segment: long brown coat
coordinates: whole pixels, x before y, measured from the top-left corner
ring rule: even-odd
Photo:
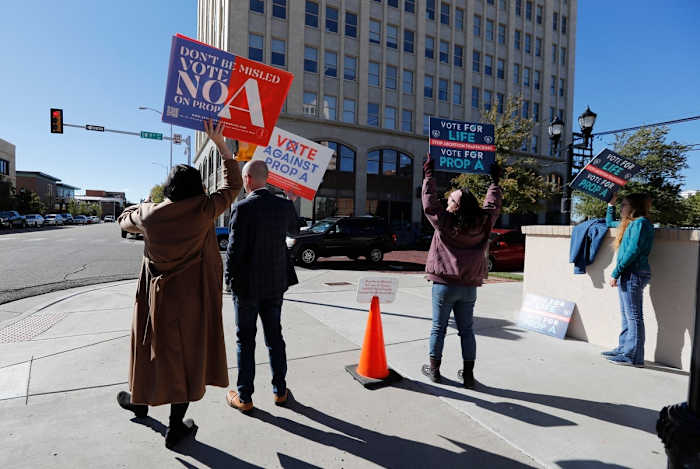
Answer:
[[[236,161],[225,160],[223,166],[224,187],[212,194],[193,197],[178,202],[144,203],[129,207],[118,217],[122,230],[144,234],[144,255],[136,295],[131,335],[131,353],[129,380],[132,402],[151,405],[197,401],[203,397],[206,385],[225,387],[229,385],[222,318],[222,264],[213,221],[230,206],[242,187],[241,173]]]

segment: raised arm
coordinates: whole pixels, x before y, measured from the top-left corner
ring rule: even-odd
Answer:
[[[617,194],[615,194],[608,204],[606,212],[606,224],[608,228],[617,228],[620,222],[615,220],[615,205],[617,198]]]
[[[240,168],[231,151],[226,145],[221,121],[215,127],[211,121],[205,121],[205,130],[210,139],[215,143],[222,157],[223,163],[223,171],[222,169],[224,185],[215,192],[210,194],[206,209],[212,218],[218,217],[222,213],[233,203],[243,185]]]
[[[491,168],[491,173],[492,183],[489,187],[482,207],[489,212],[489,217],[492,229],[495,224],[501,212],[502,206],[502,190],[499,184],[501,175],[503,171],[501,166],[496,162],[494,162]]]
[[[422,189],[422,203],[425,215],[428,220],[435,229],[439,229],[440,224],[440,220],[444,218],[446,211],[439,199],[437,192],[436,184],[433,173],[434,167],[434,162],[428,153],[428,158],[424,164],[424,177]]]
[[[139,233],[143,234],[143,229],[141,213],[141,205],[139,204],[125,208],[123,212],[119,216],[117,220],[122,230],[132,233]]]

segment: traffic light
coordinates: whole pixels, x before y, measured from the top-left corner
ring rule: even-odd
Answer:
[[[63,110],[61,109],[51,108],[50,113],[51,111],[51,133],[56,133],[63,134]]]

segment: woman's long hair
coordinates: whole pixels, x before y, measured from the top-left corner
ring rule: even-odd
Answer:
[[[650,204],[649,203],[650,199],[648,195],[643,193],[634,193],[624,197],[623,201],[627,201],[629,203],[631,211],[629,216],[622,217],[619,224],[615,243],[616,248],[619,248],[626,230],[631,222],[641,217],[648,217],[649,215]]]
[[[458,211],[453,215],[455,219],[454,227],[457,235],[460,232],[467,231],[483,224],[485,212],[484,212],[475,196],[468,189],[461,189],[461,197]]]
[[[198,169],[188,165],[180,164],[172,169],[164,185],[164,196],[174,202],[180,201],[192,197],[204,194],[204,189],[202,185],[201,175]]]

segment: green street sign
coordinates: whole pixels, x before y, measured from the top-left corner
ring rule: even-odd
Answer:
[[[145,131],[141,131],[140,133],[140,137],[142,138],[149,139],[162,140],[163,138],[163,134],[161,133],[149,132]]]

